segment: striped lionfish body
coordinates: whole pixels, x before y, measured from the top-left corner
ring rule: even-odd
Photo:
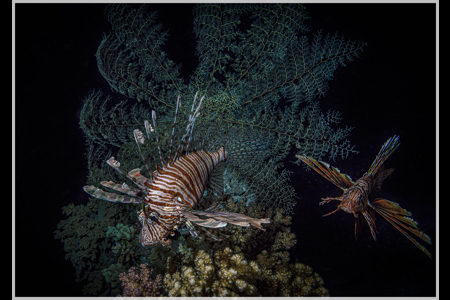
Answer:
[[[220,162],[224,162],[226,159],[224,148],[220,148],[218,152],[197,151],[183,156],[173,164],[165,168],[149,186],[149,190],[145,198],[149,209],[155,215],[159,215],[159,220],[154,221],[151,226],[142,220],[143,228],[141,232],[141,241],[146,241],[150,245],[157,241],[161,240],[168,235],[178,226],[182,223],[181,217],[182,215],[181,210],[192,209],[196,207],[202,198],[210,175]],[[145,217],[142,211],[140,218]]]
[[[383,164],[399,145],[399,137],[395,136],[388,139],[382,147],[368,171],[359,179],[355,183],[348,175],[341,173],[339,169],[332,167],[326,163],[314,159],[310,157],[298,155],[296,156],[321,175],[327,179],[343,191],[342,195],[338,197],[331,197],[323,198],[319,205],[322,205],[331,201],[336,200],[340,202],[335,210],[323,216],[328,216],[340,210],[354,215],[355,219],[355,239],[360,233],[361,228],[365,220],[368,224],[373,238],[376,240],[375,212],[377,212],[398,230],[423,252],[431,258],[431,254],[425,247],[420,244],[404,230],[409,231],[427,243],[431,245],[431,238],[417,228],[418,223],[411,218],[412,213],[402,208],[399,204],[382,198],[377,198],[373,201],[369,201],[369,197],[374,192],[381,195],[381,187],[382,183],[395,169],[384,170]]]
[[[144,124],[147,137],[150,141],[150,133],[155,132],[162,167],[158,164],[153,153],[156,170],[151,173],[146,159],[140,148],[140,144],[144,144],[145,139],[143,133],[136,129],[133,133],[142,159],[149,173],[149,179],[141,174],[139,168],[132,170],[126,174],[120,169],[120,164],[113,156],[106,162],[112,167],[132,181],[136,187],[132,188],[125,184],[118,184],[111,181],[102,181],[100,184],[123,194],[118,194],[106,192],[94,186],[85,186],[84,190],[93,197],[113,202],[142,204],[142,208],[138,213],[138,219],[142,226],[139,239],[142,246],[150,246],[159,243],[167,246],[170,242],[167,236],[174,235],[174,231],[184,224],[192,235],[201,238],[193,226],[193,224],[199,225],[208,238],[219,240],[227,236],[222,234],[218,237],[206,228],[219,228],[225,226],[229,223],[242,226],[253,226],[263,230],[260,223],[269,223],[269,219],[256,219],[240,214],[220,211],[220,207],[216,202],[204,211],[195,210],[207,189],[220,197],[223,193],[223,177],[224,164],[229,156],[241,156],[242,145],[251,145],[256,143],[249,138],[244,137],[240,140],[235,141],[239,146],[221,147],[216,151],[210,151],[202,149],[203,144],[193,142],[191,138],[194,125],[204,98],[202,97],[194,113],[195,102],[197,98],[196,94],[189,118],[187,128],[176,153],[172,156],[172,148],[169,152],[169,159],[167,163],[162,157],[158,135],[156,131],[156,118],[154,110],[152,116],[154,128],[146,120]],[[178,109],[181,105],[180,97],[178,97],[170,145],[172,147],[172,142]]]

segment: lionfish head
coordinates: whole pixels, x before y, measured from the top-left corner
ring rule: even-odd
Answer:
[[[146,215],[144,211],[141,209],[138,213],[138,219],[142,226],[141,231],[139,237],[139,241],[142,246],[151,246],[160,243],[167,246],[170,242],[170,240],[166,239],[172,231],[167,231],[166,229],[156,222],[158,215],[155,211],[151,213]]]

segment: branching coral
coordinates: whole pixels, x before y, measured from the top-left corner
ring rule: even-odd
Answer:
[[[125,271],[126,269],[120,262],[118,263],[110,265],[108,268],[102,270],[102,273],[106,281],[107,282],[111,284],[111,293],[112,295],[116,295],[120,293],[120,289],[119,274]]]
[[[60,239],[64,244],[64,249],[66,252],[66,260],[70,260],[75,268],[76,274],[76,280],[80,282],[87,279],[90,282],[98,281],[99,283],[95,285],[91,285],[85,287],[84,293],[95,295],[104,289],[102,273],[99,271],[111,264],[110,259],[105,253],[111,249],[112,245],[109,239],[105,239],[105,234],[107,227],[117,222],[118,219],[130,222],[127,211],[128,207],[120,206],[116,206],[111,203],[105,203],[105,209],[101,208],[102,214],[100,219],[98,213],[100,200],[95,199],[90,201],[85,205],[78,205],[70,204],[67,206],[63,207],[63,214],[67,216],[67,219],[60,221],[55,232],[55,239]]]
[[[148,269],[148,264],[144,263],[145,264],[140,264],[140,269],[139,274],[136,267],[130,268],[128,272],[120,273],[119,278],[121,282],[123,290],[123,296],[128,297],[155,297],[160,295],[162,283],[162,275],[157,275],[155,281],[151,275],[154,269]]]
[[[272,296],[329,296],[328,290],[323,286],[324,280],[317,273],[313,273],[312,268],[306,265],[300,263],[288,264],[289,258],[289,253],[285,251],[281,252],[270,253],[264,250],[261,254],[258,255],[257,261],[261,269],[261,275],[259,276],[257,286],[263,295]]]
[[[260,295],[255,286],[250,283],[251,279],[258,276],[259,268],[254,262],[250,263],[246,261],[242,253],[233,254],[233,252],[230,248],[226,248],[222,251],[216,251],[213,257],[203,250],[199,250],[196,254],[194,262],[195,267],[189,266],[184,266],[178,271],[172,274],[167,273],[164,278],[164,287],[169,296],[219,296],[223,297],[228,296],[256,296]]]
[[[247,261],[238,247],[233,251],[228,247],[223,250],[219,250],[210,255],[203,250],[199,250],[196,254],[193,266],[182,266],[181,270],[171,273],[166,273],[164,280],[164,288],[169,296],[262,296],[328,296],[328,291],[323,285],[324,281],[317,273],[313,273],[310,267],[299,263],[293,264],[288,264],[289,258],[288,252],[277,252],[270,255],[267,251],[263,251],[258,257],[257,261]]]
[[[139,260],[139,250],[140,246],[137,240],[133,226],[124,225],[120,223],[115,226],[109,226],[106,232],[106,237],[112,237],[115,243],[112,247],[113,253],[117,256],[120,263],[130,262],[134,262]]]

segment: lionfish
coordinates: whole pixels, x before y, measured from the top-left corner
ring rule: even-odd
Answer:
[[[328,216],[340,210],[352,214],[355,218],[355,239],[359,236],[364,220],[368,223],[373,239],[376,240],[375,211],[379,214],[398,230],[416,246],[428,256],[432,257],[431,253],[404,230],[406,230],[431,245],[431,241],[430,237],[418,229],[418,223],[411,218],[412,213],[402,208],[399,204],[382,198],[377,198],[373,201],[369,201],[369,196],[375,195],[371,193],[381,194],[381,187],[382,183],[395,169],[384,170],[384,163],[399,145],[399,136],[395,136],[388,139],[382,147],[368,171],[360,178],[355,183],[348,175],[341,173],[339,169],[335,168],[324,162],[316,160],[307,156],[297,155],[297,157],[321,175],[327,179],[343,191],[342,195],[338,197],[331,197],[323,198],[319,205],[322,205],[331,201],[336,200],[340,202],[336,209],[322,216]]]
[[[156,169],[152,172],[149,167],[140,145],[144,144],[145,138],[141,130],[135,129],[133,133],[140,156],[148,172],[149,178],[142,175],[139,168],[134,169],[125,174],[120,168],[120,163],[113,157],[107,160],[108,165],[133,182],[134,188],[125,183],[119,184],[109,181],[101,181],[101,185],[121,193],[121,194],[110,193],[91,185],[82,188],[89,194],[99,199],[115,202],[141,204],[141,209],[137,212],[139,221],[142,227],[139,237],[140,243],[144,246],[150,246],[159,243],[165,246],[170,244],[169,235],[173,236],[175,232],[184,223],[193,237],[204,238],[195,229],[193,224],[201,226],[204,235],[213,240],[220,240],[229,236],[222,234],[214,234],[206,228],[222,228],[229,223],[246,227],[251,225],[262,230],[261,223],[270,223],[270,219],[257,219],[236,213],[221,211],[219,203],[215,202],[205,210],[195,210],[203,197],[205,190],[219,196],[223,196],[223,174],[226,162],[231,161],[236,165],[251,157],[255,157],[264,152],[257,139],[245,134],[226,141],[217,151],[209,151],[205,139],[193,138],[193,130],[195,122],[199,115],[204,96],[200,100],[198,106],[193,110],[197,99],[198,91],[194,98],[185,133],[182,137],[176,153],[172,156],[172,143],[178,110],[181,106],[181,97],[178,96],[170,143],[169,158],[167,163],[163,157],[157,132],[156,115],[152,110],[153,128],[147,120],[144,123],[147,139],[151,141],[151,133],[154,132],[160,157],[161,166],[156,162],[155,151],[151,150]],[[212,144],[209,148],[214,147],[217,142]]]

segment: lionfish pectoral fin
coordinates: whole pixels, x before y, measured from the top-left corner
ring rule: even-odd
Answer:
[[[224,234],[219,231],[219,229],[214,231],[214,233],[209,229],[203,227],[199,227],[201,230],[202,231],[200,239],[204,237],[210,240],[217,241],[221,241],[229,237],[229,235]]]
[[[120,203],[134,203],[136,204],[141,202],[141,200],[137,198],[106,192],[94,186],[90,185],[88,186],[84,186],[83,188],[85,192],[94,197],[103,200]]]
[[[418,229],[418,223],[408,216],[411,216],[411,212],[401,208],[399,204],[385,199],[378,199],[369,204],[370,206],[392,225],[400,232],[417,247],[428,256],[432,259],[432,254],[423,246],[407,233],[404,229],[412,233],[427,243],[431,245],[431,240],[429,236],[423,232]]]
[[[221,208],[220,203],[214,200],[213,200],[211,204],[211,206],[209,206],[209,207],[204,210],[206,211],[221,211]]]
[[[137,188],[135,189],[131,189],[126,183],[120,184],[116,183],[112,181],[104,181],[100,182],[101,185],[119,192],[124,193],[130,196],[139,198],[143,193],[141,189]]]
[[[202,239],[201,235],[200,237],[199,235],[196,231],[192,223],[188,220],[186,220],[185,223],[186,227],[187,227],[189,232],[194,238],[198,238]]]
[[[196,220],[196,217],[191,214],[190,215],[188,211],[186,214],[186,211],[182,211],[183,215],[187,218],[188,215],[191,219],[186,220],[186,225],[191,235],[196,238],[203,239],[205,238],[211,240],[216,241],[220,241],[224,239],[229,237],[229,236],[218,231],[223,230],[226,228],[218,227],[213,227],[216,228],[216,229],[214,233],[211,232],[211,230],[201,226],[203,226],[203,225],[191,220]],[[198,228],[202,231],[200,232],[196,231],[193,224],[200,225]]]
[[[330,202],[331,201],[335,200],[338,201],[342,201],[342,196],[338,197],[332,197],[322,198],[322,200],[323,201],[319,202],[319,205],[323,205]]]
[[[340,170],[334,167],[333,167],[326,163],[321,161],[318,161],[310,157],[301,155],[295,155],[297,157],[322,176],[331,182],[339,188],[343,190],[352,186],[354,183],[350,176],[347,175],[340,172]]]
[[[326,217],[340,210],[339,206],[338,208],[333,211],[330,212],[326,214],[322,215],[322,217]]]
[[[190,212],[182,210],[181,212],[183,216],[191,222],[202,227],[217,228],[225,227],[228,223],[224,222],[217,220],[212,219],[214,218],[202,219],[200,218]]]
[[[374,213],[372,209],[369,209],[365,211],[362,211],[362,213],[365,219],[369,226],[373,239],[376,241],[377,229],[376,231],[375,217]]]
[[[362,218],[360,213],[358,213],[356,218],[355,221],[355,226],[354,230],[355,240],[357,240],[361,233],[362,229],[363,225],[364,227],[364,222],[363,218]]]
[[[148,178],[144,176],[140,173],[141,169],[139,167],[128,172],[128,174],[129,178],[133,180],[133,182],[134,182],[140,186],[148,187],[151,183],[152,181]]]
[[[204,211],[193,210],[191,213],[211,218],[218,221],[222,221],[228,223],[244,227],[253,226],[264,231],[265,231],[261,224],[264,223],[270,223],[270,219],[256,219],[242,214],[229,212],[219,211]]]

